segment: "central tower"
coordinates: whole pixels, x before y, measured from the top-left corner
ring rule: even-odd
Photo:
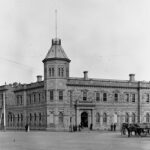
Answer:
[[[66,120],[69,120],[66,118],[65,117],[70,114],[66,114],[67,110],[66,112],[65,104],[67,108],[67,85],[66,87],[67,80],[69,77],[69,66],[70,60],[65,53],[61,45],[61,39],[55,38],[56,39],[52,39],[52,43],[51,47],[43,61],[44,65],[44,82],[45,96],[47,107],[47,129],[61,129],[68,128],[67,125],[68,127]]]

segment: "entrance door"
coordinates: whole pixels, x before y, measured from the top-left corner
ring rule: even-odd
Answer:
[[[88,113],[87,112],[83,112],[81,115],[81,126],[84,127],[88,127]]]

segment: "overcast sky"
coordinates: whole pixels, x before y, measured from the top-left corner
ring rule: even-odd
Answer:
[[[150,4],[150,0],[4,0],[0,2],[0,84],[18,82],[25,83],[36,82],[36,75],[43,75],[43,65],[42,61],[46,55],[51,45],[51,39],[55,37],[55,9],[58,9],[58,35],[62,40],[62,45],[67,55],[71,59],[70,68],[70,77],[83,77],[83,70],[88,70],[90,78],[121,79],[128,80],[128,73],[136,73],[135,80],[143,80],[150,81]]]

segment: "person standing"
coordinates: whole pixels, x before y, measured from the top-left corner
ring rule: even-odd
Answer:
[[[114,131],[116,131],[116,124],[114,122]]]

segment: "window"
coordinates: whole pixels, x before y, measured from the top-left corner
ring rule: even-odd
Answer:
[[[115,92],[114,97],[115,102],[118,102],[118,94],[116,93]]]
[[[100,101],[100,93],[96,92],[96,101]]]
[[[128,123],[129,123],[129,114],[127,112],[125,115],[125,122]]]
[[[32,97],[33,96],[29,95],[29,104],[33,103],[32,102]]]
[[[63,91],[59,91],[59,100],[63,100]]]
[[[146,102],[149,103],[149,94],[146,94]]]
[[[33,98],[35,104],[36,101],[36,94],[33,94]]]
[[[52,68],[52,76],[54,76],[54,68]]]
[[[54,76],[54,67],[50,67],[52,68],[49,68],[49,76],[52,77]]]
[[[17,96],[17,105],[19,105],[19,96]]]
[[[41,94],[39,92],[38,97],[40,103],[41,100]]]
[[[96,113],[96,123],[100,123],[100,114],[98,113]]]
[[[34,113],[34,121],[36,121],[36,113]]]
[[[21,123],[23,120],[23,114],[21,114]]]
[[[52,74],[52,68],[49,68],[49,75],[51,78]]]
[[[53,101],[54,99],[54,91],[52,90],[50,90],[50,101]]]
[[[58,75],[60,78],[61,74],[61,68],[58,68]]]
[[[41,113],[39,113],[39,121],[41,121]]]
[[[150,116],[148,112],[146,115],[146,123],[149,123],[150,121]]]
[[[64,75],[64,68],[63,67],[59,67],[58,70],[58,75],[59,77],[63,77]]]
[[[32,120],[32,114],[30,112],[30,118],[29,118],[31,122]]]
[[[129,102],[129,94],[126,94],[125,97],[125,101],[128,102]]]
[[[106,124],[107,122],[107,114],[105,112],[103,115],[103,123]]]
[[[135,113],[132,113],[132,123],[135,123],[136,121],[136,117]]]
[[[21,94],[20,99],[20,103],[22,106],[23,102],[23,96]]]
[[[64,68],[61,68],[61,75],[63,78],[64,74]]]
[[[63,124],[63,113],[61,111],[59,114],[59,124]]]
[[[86,101],[87,99],[87,91],[83,91],[83,100]]]
[[[132,102],[135,102],[135,94],[132,94]]]
[[[103,101],[106,102],[107,100],[107,93],[103,93]]]

